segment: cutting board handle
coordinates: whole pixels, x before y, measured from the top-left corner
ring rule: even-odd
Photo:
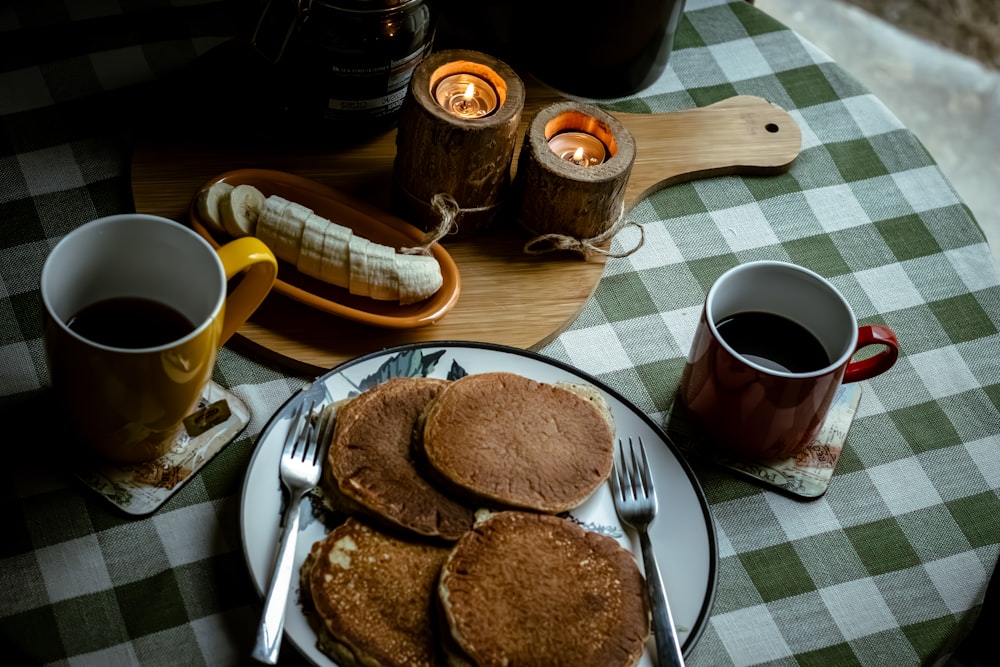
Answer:
[[[640,200],[658,190],[684,181],[731,174],[758,175],[772,175],[788,171],[801,149],[801,130],[791,116],[781,108],[761,98],[752,96],[734,96],[708,106],[663,114],[612,113],[634,136],[637,148],[636,158],[626,189],[624,205],[626,212],[631,210]]]

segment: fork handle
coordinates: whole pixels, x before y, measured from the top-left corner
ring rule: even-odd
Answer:
[[[263,663],[272,665],[277,664],[283,629],[300,521],[300,506],[303,494],[291,494],[283,519],[284,531],[281,538],[273,572],[252,655],[253,659]]]
[[[637,531],[639,536],[651,608],[654,634],[657,651],[657,664],[661,667],[684,667],[684,659],[674,624],[668,601],[649,535],[645,528]]]

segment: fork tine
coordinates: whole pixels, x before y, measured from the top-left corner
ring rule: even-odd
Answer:
[[[282,456],[290,456],[293,452],[303,427],[302,416],[304,404],[299,402],[290,420],[289,428],[283,448]]]
[[[310,418],[314,409],[316,401],[314,400],[309,403],[309,407],[300,414],[298,420],[298,432],[295,444],[291,453],[292,458],[298,458],[305,460],[309,449],[310,433],[313,425]]]
[[[321,416],[315,421],[310,424],[306,441],[306,447],[303,455],[303,459],[312,465],[316,465],[324,445],[323,436],[327,429],[329,416],[326,412],[321,411]]]
[[[336,411],[332,405],[328,405],[321,409],[321,415],[316,439],[317,443],[317,447],[314,457],[314,462],[322,456],[325,449],[332,439],[332,433],[335,422]]]
[[[307,463],[311,463],[312,456],[313,444],[316,439],[314,435],[316,430],[316,424],[307,416],[304,421],[306,422],[300,440],[302,444],[301,450],[297,452],[297,458],[302,461]]]
[[[651,477],[650,468],[644,445],[641,436],[638,437],[639,449],[641,460],[641,476],[643,487],[643,492],[645,496],[650,497],[655,501],[655,491]]]
[[[630,436],[629,443],[632,466],[632,483],[634,491],[637,497],[641,494],[642,496],[647,498],[651,495],[652,487],[652,482],[649,471],[649,466],[642,440],[638,437],[638,447],[636,448]],[[638,449],[638,456],[635,450]]]
[[[628,440],[629,446],[629,462],[627,466],[627,473],[628,484],[632,497],[636,499],[640,497],[640,489],[638,488],[637,479],[639,479],[638,463],[632,438],[630,436]]]

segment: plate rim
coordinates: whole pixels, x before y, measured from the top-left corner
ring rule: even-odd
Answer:
[[[314,377],[297,390],[273,412],[258,434],[251,457],[244,474],[240,496],[239,519],[239,537],[248,574],[262,601],[266,591],[257,585],[245,536],[246,528],[245,508],[249,491],[249,481],[266,436],[294,402],[304,399],[311,389],[327,379],[352,367],[380,357],[386,357],[406,351],[428,348],[442,348],[450,350],[459,348],[486,350],[521,356],[578,376],[618,400],[658,435],[671,451],[688,480],[697,499],[705,523],[708,540],[709,560],[708,576],[709,586],[695,622],[682,646],[682,653],[686,659],[697,644],[708,625],[718,592],[720,560],[719,543],[716,523],[702,485],[689,462],[664,429],[630,400],[598,378],[564,361],[546,356],[538,352],[488,342],[456,340],[414,342],[388,347],[350,359]],[[288,638],[305,660],[314,662],[289,634]]]
[[[444,246],[435,242],[430,248],[431,255],[439,262],[445,282],[441,289],[446,290],[442,303],[432,309],[429,302],[415,312],[398,316],[367,311],[343,304],[312,293],[305,289],[281,279],[280,273],[273,286],[274,291],[311,308],[346,319],[368,325],[391,329],[406,329],[427,326],[438,321],[454,308],[461,294],[461,273],[454,259]],[[284,178],[293,183],[298,182],[318,192],[328,191],[359,204],[364,212],[376,210],[371,205],[312,178],[281,170],[250,167],[234,169],[219,173],[207,180],[197,189],[188,206],[188,218],[194,230],[216,248],[223,244],[206,226],[197,210],[198,195],[206,188],[215,183],[234,181],[238,184],[251,178],[266,179]],[[420,243],[424,233],[405,220],[399,219],[397,224],[391,224],[380,219],[378,223],[413,239],[413,243]],[[298,271],[294,266],[281,261],[282,266]],[[378,210],[385,215],[392,214]]]

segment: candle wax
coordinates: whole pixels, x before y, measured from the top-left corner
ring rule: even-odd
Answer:
[[[493,113],[499,106],[497,93],[493,86],[486,80],[478,76],[467,73],[459,73],[442,78],[435,86],[433,95],[440,106],[453,115],[465,119],[472,119],[484,117]]]
[[[557,134],[548,140],[549,147],[562,159],[582,167],[588,167],[600,164],[606,159],[606,148],[600,139],[588,133],[580,131],[570,131]]]

